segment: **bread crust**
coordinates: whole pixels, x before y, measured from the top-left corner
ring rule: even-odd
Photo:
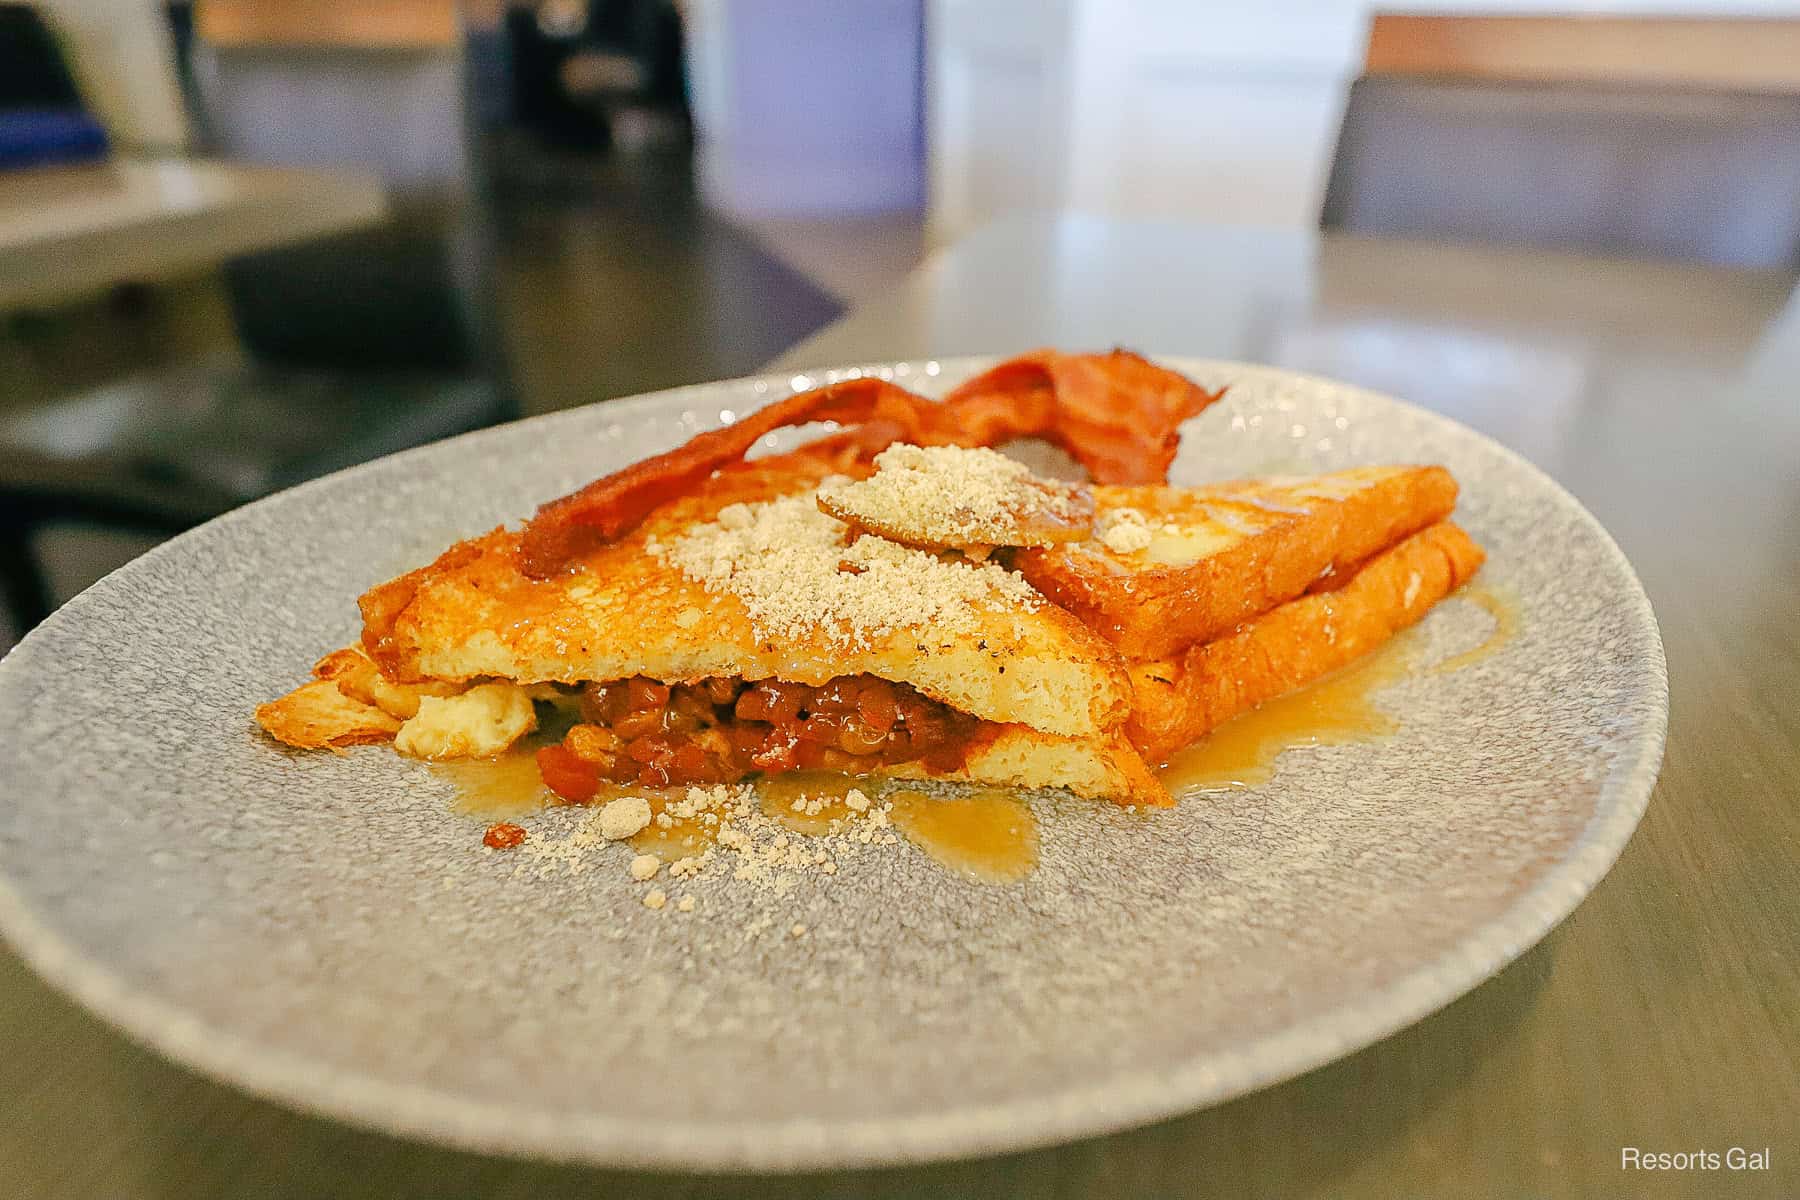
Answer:
[[[1192,562],[1158,561],[1157,547],[1120,553],[1098,538],[1070,545],[1016,551],[1014,565],[1038,590],[1113,643],[1128,660],[1170,658],[1188,646],[1216,638],[1449,515],[1455,504],[1458,486],[1448,471],[1438,466],[1366,467],[1307,479],[1248,480],[1194,489],[1151,487],[1101,487],[1094,489],[1102,530],[1113,511],[1127,508],[1142,513],[1154,527],[1181,530],[1172,540],[1201,552]]]
[[[518,535],[501,529],[452,547],[437,562],[365,593],[363,646],[388,679],[398,682],[500,678],[522,683],[610,681],[640,675],[672,683],[724,676],[821,684],[836,676],[863,673],[910,685],[929,697],[982,719],[1064,737],[1097,737],[1118,733],[1131,707],[1124,661],[1113,647],[1066,611],[1040,601],[1033,607],[996,605],[980,609],[975,631],[903,628],[852,650],[822,631],[774,640],[758,637],[744,604],[730,593],[710,592],[647,547],[652,538],[670,542],[731,504],[770,500],[816,486],[826,469],[804,461],[761,460],[735,468],[711,480],[704,492],[659,509],[636,531],[593,552],[572,572],[539,581],[521,571]]]
[[[1456,524],[1443,520],[1386,549],[1352,572],[1341,586],[1288,601],[1221,638],[1190,648],[1175,658],[1138,662],[1130,668],[1135,703],[1126,734],[1150,764],[1158,764],[1233,716],[1316,679],[1368,653],[1422,617],[1437,602],[1472,577],[1486,559],[1483,550]]]

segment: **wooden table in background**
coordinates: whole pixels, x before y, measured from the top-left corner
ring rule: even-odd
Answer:
[[[1506,251],[1068,218],[996,225],[931,260],[896,294],[852,315],[779,360],[783,371],[861,360],[1121,343],[1151,351],[1256,360],[1346,378],[1445,412],[1522,451],[1570,488],[1611,529],[1643,578],[1661,621],[1672,681],[1672,712],[1665,768],[1643,825],[1610,876],[1562,927],[1487,984],[1422,1023],[1343,1061],[1238,1101],[1140,1130],[1014,1156],[912,1169],[761,1179],[675,1177],[514,1162],[415,1145],[283,1110],[178,1069],[127,1043],[0,956],[0,1020],[10,1037],[0,1061],[0,1180],[19,1197],[736,1196],[1394,1197],[1800,1196],[1800,470],[1800,308],[1789,298],[1794,278]],[[1769,1147],[1774,1164],[1764,1173],[1622,1171],[1623,1146],[1659,1151]]]

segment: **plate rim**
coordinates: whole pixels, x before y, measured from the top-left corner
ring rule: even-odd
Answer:
[[[622,1169],[783,1172],[897,1166],[1021,1151],[1108,1134],[1207,1108],[1285,1082],[1384,1040],[1470,993],[1542,940],[1587,897],[1616,862],[1646,812],[1665,753],[1669,711],[1667,659],[1654,611],[1640,579],[1610,533],[1574,495],[1523,455],[1454,419],[1378,391],[1307,372],[1225,359],[1153,355],[1181,372],[1295,381],[1393,405],[1484,447],[1547,491],[1594,535],[1606,565],[1629,587],[1629,623],[1648,651],[1643,688],[1652,712],[1599,788],[1594,811],[1571,845],[1530,889],[1434,959],[1313,1019],[1259,1037],[1240,1048],[1159,1069],[1106,1074],[1101,1080],[1031,1097],[897,1117],[676,1125],[602,1113],[551,1113],[375,1078],[262,1045],[229,1029],[215,1028],[174,1003],[139,991],[71,945],[0,873],[0,935],[39,978],[131,1041],[179,1066],[290,1109],[374,1131],[467,1151]],[[284,503],[396,460],[440,452],[443,446],[529,425],[551,427],[601,407],[622,417],[644,408],[664,409],[722,386],[765,384],[769,402],[780,398],[798,376],[825,383],[861,374],[920,368],[923,376],[982,369],[1003,356],[966,355],[873,361],[800,371],[766,372],[675,387],[508,422],[352,466],[239,507],[150,550],[75,597],[0,658],[0,669],[55,622],[76,620],[97,587],[141,569],[204,530],[242,519],[265,504]]]

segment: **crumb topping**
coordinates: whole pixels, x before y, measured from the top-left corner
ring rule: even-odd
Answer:
[[[1154,535],[1146,517],[1141,511],[1128,507],[1119,507],[1103,513],[1095,527],[1096,536],[1109,549],[1116,553],[1125,554],[1143,550],[1151,544]]]
[[[1041,479],[1023,464],[991,449],[895,444],[874,457],[875,473],[865,480],[829,479],[818,488],[818,503],[822,510],[908,544],[943,547],[1046,545],[1074,539],[1092,523],[1092,498],[1084,487]]]
[[[657,873],[639,864],[661,867],[670,879],[686,881],[720,869],[757,892],[779,900],[790,895],[803,877],[829,879],[837,874],[842,863],[872,848],[899,844],[890,819],[892,806],[855,788],[845,795],[846,814],[830,821],[823,833],[803,836],[767,815],[754,788],[748,784],[692,787],[668,802],[654,820],[663,829],[681,820],[706,828],[714,840],[703,849],[663,866],[654,855],[639,855],[628,861],[627,872],[635,882],[649,882]],[[589,817],[564,838],[535,838],[519,846],[523,859],[514,874],[584,873],[595,863],[594,855],[612,841],[606,812],[623,801],[615,800]],[[668,894],[658,887],[642,898],[649,908],[662,908]],[[690,893],[674,906],[678,912],[691,912],[699,903]]]
[[[862,649],[900,630],[929,628],[946,633],[974,631],[980,607],[1037,609],[1042,597],[1019,576],[995,564],[950,560],[871,535],[853,536],[848,526],[819,510],[812,492],[752,505],[734,504],[723,508],[714,522],[696,527],[672,542],[649,547],[710,592],[732,594],[744,603],[758,638],[799,641],[821,635],[834,643]]]
[[[596,815],[597,831],[604,840],[615,841],[631,837],[644,829],[651,822],[651,812],[647,799],[637,796],[627,796],[613,800],[602,807]]]

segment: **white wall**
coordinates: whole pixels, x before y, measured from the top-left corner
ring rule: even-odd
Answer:
[[[744,217],[810,216],[917,209],[924,201],[924,155],[920,88],[922,0],[692,0],[684,5],[693,106],[698,136],[697,169],[702,194],[710,205]]]
[[[1246,225],[1309,227],[1316,224],[1349,84],[1360,74],[1372,12],[1800,15],[1800,0],[1362,0],[1285,0],[1270,4],[1185,0],[928,0],[927,86],[932,240],[954,240],[1006,211],[1064,208],[1133,217],[1171,217]]]
[[[934,241],[966,231],[994,212],[1054,206],[1066,192],[1076,65],[1071,43],[1076,0],[931,0],[926,9],[926,116],[931,231]]]
[[[1278,6],[1208,4],[1182,0],[1053,0],[1038,5],[1014,0],[931,0],[927,66],[933,240],[952,240],[1006,210],[1062,208],[1147,217],[1175,216],[1274,226],[1314,224],[1348,84],[1360,68],[1365,40],[1365,6],[1357,0],[1290,0]]]

